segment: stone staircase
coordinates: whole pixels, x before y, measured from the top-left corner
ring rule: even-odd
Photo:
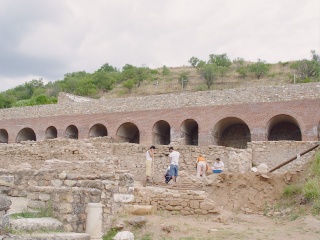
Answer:
[[[155,181],[150,183],[146,183],[143,185],[148,186],[159,187],[176,190],[203,190],[204,186],[205,186],[209,183],[212,178],[212,176],[209,178],[201,178],[199,179],[195,176],[191,176],[185,172],[181,171],[177,179],[177,182],[174,183],[172,180],[167,184],[163,181],[164,182]]]
[[[205,186],[209,185],[217,176],[213,175],[207,178],[199,179],[194,176],[182,173],[181,174],[175,183],[170,182],[167,184],[164,182],[153,182],[144,184],[138,181],[135,182],[134,200],[126,206],[128,213],[151,214],[156,210],[165,210],[171,212],[179,212],[183,215],[212,214],[220,214],[222,208],[210,198],[209,199],[205,190]]]
[[[10,219],[12,233],[7,233],[0,236],[0,239],[5,240],[14,240],[18,239],[25,240],[72,240],[90,240],[90,235],[86,233],[63,232],[63,223],[54,218],[45,217],[47,218],[24,218]],[[24,197],[11,197],[10,199],[12,202],[11,208],[9,209],[8,214],[11,215],[16,213],[20,213],[27,210],[28,199]]]

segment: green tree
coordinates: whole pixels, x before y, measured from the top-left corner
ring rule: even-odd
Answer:
[[[248,73],[248,67],[246,66],[239,66],[236,68],[236,72],[239,73],[240,77],[243,78],[247,77]]]
[[[120,77],[122,82],[126,81],[130,79],[132,80],[136,79],[136,67],[132,65],[128,64],[126,64],[122,69],[121,77]]]
[[[68,73],[64,75],[64,79],[59,83],[62,91],[69,93],[77,94],[78,90],[79,81],[80,81],[87,76],[87,73],[84,71],[80,71],[78,72]]]
[[[183,89],[186,87],[189,81],[189,73],[188,71],[184,71],[180,73],[178,78],[179,82]]]
[[[206,65],[206,62],[202,60],[200,60],[197,64],[197,68],[198,70],[202,68]]]
[[[98,72],[116,72],[118,71],[117,68],[116,68],[112,66],[107,63],[106,63],[100,67],[97,71]]]
[[[197,67],[197,63],[198,64],[200,60],[196,57],[192,56],[194,57],[191,57],[188,61],[191,65],[193,67]]]
[[[242,58],[239,57],[235,59],[234,58],[233,62],[237,67],[242,66],[245,64],[245,60]]]
[[[136,73],[135,84],[138,86],[136,87],[140,87],[141,82],[149,78],[150,74],[150,69],[147,67],[138,67],[140,68],[136,68]]]
[[[124,82],[123,81],[122,87],[126,88],[130,94],[131,92],[131,91],[134,86],[134,80],[130,79],[128,80]]]
[[[44,94],[40,95],[33,97],[29,99],[16,101],[12,106],[15,107],[23,107],[28,106],[43,105],[48,104],[57,103],[57,98],[53,97],[50,97]]]
[[[110,74],[110,72],[100,71],[98,71],[93,74],[92,75],[93,82],[92,83],[100,90],[104,92],[106,92],[113,89],[113,85],[116,81],[115,77],[114,79],[114,74]]]
[[[170,70],[168,67],[167,68],[165,64],[162,68],[162,75],[167,76],[171,74]]]
[[[260,79],[260,78],[268,73],[270,69],[270,65],[260,59],[258,59],[258,61],[256,63],[249,65],[249,71],[253,73],[254,74],[256,78]]]
[[[311,52],[312,56],[311,60],[304,59],[302,60],[297,61],[292,64],[291,63],[291,68],[295,69],[296,75],[299,80],[307,80],[307,82],[311,80],[309,79],[317,79],[315,78],[319,77],[320,65],[320,57],[313,49]]]
[[[223,53],[225,54],[211,54],[209,55],[209,59],[208,63],[211,64],[213,64],[220,67],[226,67],[226,68],[230,67],[232,63],[231,62],[227,55],[227,54]]]
[[[5,92],[4,93],[0,93],[0,108],[8,108],[12,107],[13,103],[17,100],[16,99],[14,96],[10,95]]]
[[[77,83],[76,88],[74,93],[77,95],[84,96],[92,96],[92,97],[96,95],[98,91],[98,89],[96,85],[95,85],[93,80],[91,76],[89,75],[88,75],[77,81]]]
[[[206,86],[207,84],[207,86],[209,90],[212,84],[213,86],[213,83],[216,78],[215,68],[214,65],[210,64],[207,64],[201,68],[200,72],[205,81]]]

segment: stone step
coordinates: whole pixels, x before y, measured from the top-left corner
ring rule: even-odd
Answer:
[[[10,223],[11,227],[13,230],[24,231],[56,231],[63,230],[63,224],[59,221],[57,219],[48,217],[43,217],[45,218],[28,218],[10,219]]]
[[[61,232],[59,233],[34,233],[31,235],[11,235],[11,234],[2,238],[4,240],[90,240],[90,235],[86,233],[75,233],[71,232],[67,233]]]

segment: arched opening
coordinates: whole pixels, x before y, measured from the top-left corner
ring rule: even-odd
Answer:
[[[130,122],[126,122],[119,127],[116,134],[117,136],[117,140],[120,142],[139,143],[140,141],[140,135],[138,127],[134,124]]]
[[[90,129],[89,133],[89,137],[101,137],[106,136],[108,135],[107,128],[102,124],[97,124],[93,125]]]
[[[19,131],[18,136],[17,134],[16,142],[19,143],[22,141],[36,141],[36,135],[34,131],[30,128],[23,128],[23,129]]]
[[[169,123],[163,120],[159,120],[161,121],[156,122],[152,130],[152,138],[153,144],[164,145],[169,145],[171,141],[170,136],[170,127]]]
[[[213,131],[213,141],[216,145],[229,147],[238,148],[242,149],[247,148],[247,143],[252,141],[251,140],[251,134],[249,128],[246,123],[242,120],[238,118],[234,117],[229,117],[219,121],[216,125]]]
[[[75,126],[74,125],[70,125],[70,127],[69,125],[65,131],[65,138],[74,139],[78,139],[78,128]]]
[[[288,115],[279,115],[272,118],[267,125],[267,131],[268,141],[279,141],[283,140],[300,141],[302,140],[302,136],[299,125],[296,119]]]
[[[198,124],[195,120],[191,119],[188,119],[184,121],[181,126],[181,137],[185,139],[185,144],[188,145],[198,145]]]
[[[53,126],[51,126],[47,128],[45,132],[45,139],[52,139],[57,138],[57,129]]]
[[[4,129],[0,129],[0,143],[8,143],[8,132]]]

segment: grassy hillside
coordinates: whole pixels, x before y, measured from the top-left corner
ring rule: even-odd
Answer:
[[[160,73],[155,75],[154,78],[146,81],[142,81],[140,87],[134,86],[130,92],[120,84],[115,84],[114,88],[108,92],[101,95],[108,98],[132,96],[139,96],[184,91],[199,91],[208,90],[208,88],[204,82],[204,79],[201,75],[200,71],[193,67],[184,66],[184,67],[169,68],[171,74],[167,75],[161,74],[162,68],[156,70]],[[210,88],[210,90],[216,90],[236,88],[242,88],[258,86],[273,86],[293,83],[293,71],[288,64],[276,63],[278,64],[270,64],[270,70],[268,74],[259,79],[250,74],[244,78],[239,75],[236,71],[236,64],[231,65],[228,73],[223,77],[218,77],[215,79],[213,84]],[[179,80],[180,76],[184,72],[188,72],[188,82],[182,90],[182,85]]]
[[[0,93],[0,108],[6,108],[39,105],[56,103],[59,92],[65,92],[81,96],[96,98],[112,98],[132,96],[138,96],[185,91],[219,90],[223,89],[242,88],[261,86],[271,86],[304,82],[320,81],[320,56],[313,52],[313,56],[312,60],[301,60],[274,64],[270,64],[260,60],[256,62],[247,62],[240,58],[230,61],[226,54],[218,55],[211,54],[208,61],[204,61],[194,57],[189,60],[190,66],[176,67],[172,68],[164,66],[158,69],[151,69],[146,66],[137,67],[129,64],[124,65],[121,70],[114,67],[106,63],[93,73],[89,73],[82,71],[65,74],[63,80],[58,80],[44,84],[41,78],[38,80],[34,79],[7,91]]]

